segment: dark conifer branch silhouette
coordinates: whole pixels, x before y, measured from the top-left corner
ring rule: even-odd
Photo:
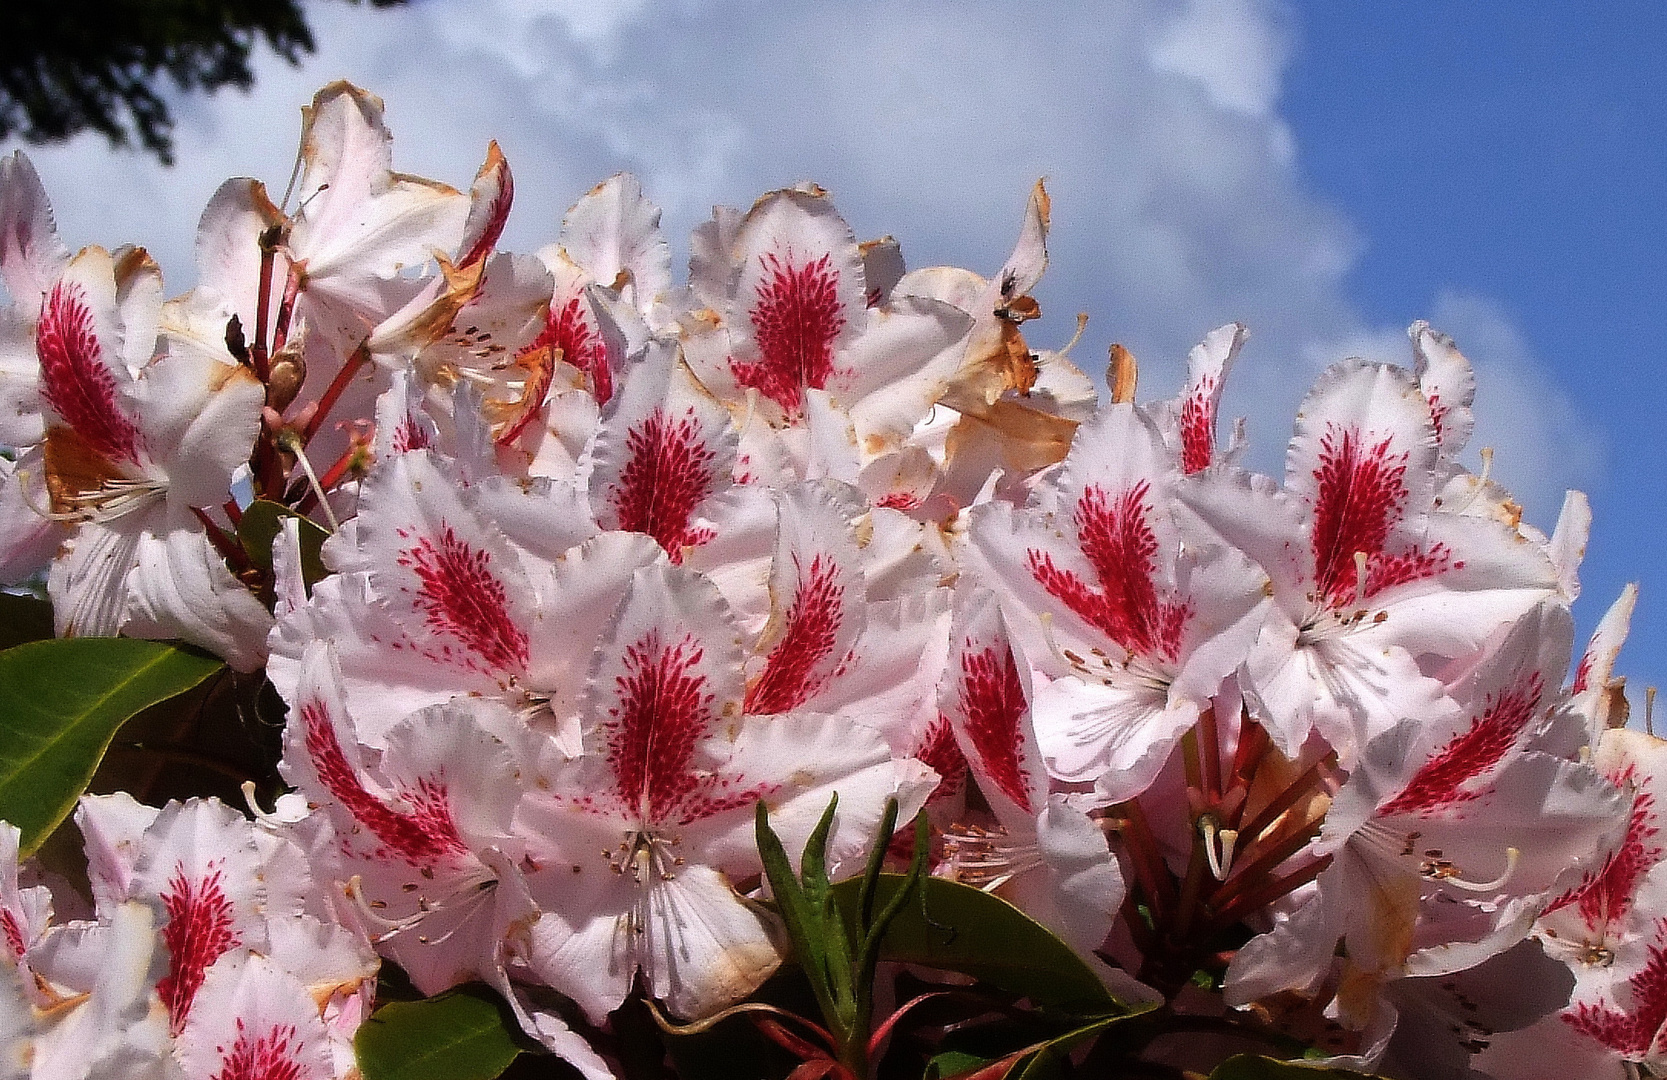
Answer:
[[[57,142],[89,129],[103,133],[115,146],[137,144],[171,164],[173,118],[160,82],[166,76],[180,91],[213,91],[228,85],[244,89],[253,84],[250,55],[260,41],[292,64],[316,47],[298,0],[14,0],[6,6],[5,29],[0,35],[0,139],[18,136],[31,143]],[[397,6],[406,0],[369,0],[372,7]]]

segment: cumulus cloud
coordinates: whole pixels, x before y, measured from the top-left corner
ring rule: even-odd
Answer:
[[[789,5],[740,0],[431,0],[380,14],[323,3],[309,9],[321,47],[299,70],[264,59],[253,93],[180,100],[177,168],[106,150],[96,138],[31,152],[52,193],[70,243],[144,241],[180,289],[191,281],[191,236],[198,210],[224,176],[259,175],[280,193],[290,170],[301,105],[327,79],[347,76],[387,98],[398,168],[464,185],[493,137],[501,142],[517,173],[517,207],[504,241],[526,251],[549,240],[569,203],[598,179],[625,169],[640,175],[678,239],[719,203],[745,205],[762,190],[812,178],[828,187],[860,235],[897,234],[912,266],[949,262],[993,271],[1010,247],[1031,182],[1045,175],[1055,199],[1053,262],[1040,294],[1047,316],[1031,335],[1039,346],[1063,344],[1078,310],[1093,318],[1075,359],[1093,371],[1114,339],[1140,356],[1145,395],[1164,393],[1178,381],[1186,349],[1211,327],[1237,318],[1253,330],[1225,409],[1254,417],[1255,465],[1276,470],[1300,391],[1326,363],[1353,352],[1406,362],[1403,328],[1370,325],[1350,300],[1348,278],[1362,243],[1346,216],[1305,186],[1293,134],[1278,112],[1281,77],[1295,50],[1294,14],[1278,0],[1172,0],[1100,5],[861,1]],[[1480,442],[1496,445],[1501,477],[1520,485],[1536,520],[1555,513],[1563,485],[1593,481],[1602,462],[1567,398],[1557,392],[1498,305],[1457,292],[1432,299],[1428,317],[1455,335],[1477,363],[1482,385]]]

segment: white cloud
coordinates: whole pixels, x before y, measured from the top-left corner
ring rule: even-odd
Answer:
[[[1190,0],[1182,13],[1161,29],[1151,50],[1152,65],[1158,70],[1195,79],[1217,106],[1255,117],[1270,116],[1279,93],[1281,76],[1291,50],[1290,36],[1283,24],[1283,11],[1272,4],[1224,0]]]
[[[1039,295],[1048,316],[1032,335],[1039,345],[1063,343],[1079,310],[1094,317],[1076,359],[1093,371],[1113,339],[1140,355],[1147,395],[1175,386],[1187,348],[1211,327],[1237,318],[1253,330],[1225,408],[1251,416],[1256,465],[1276,470],[1299,396],[1325,363],[1358,350],[1406,362],[1403,328],[1370,326],[1350,300],[1347,279],[1362,243],[1347,219],[1304,185],[1278,104],[1281,76],[1293,53],[1292,13],[1276,0],[1153,0],[1149,3],[1008,5],[993,2],[768,4],[755,0],[433,0],[381,13],[325,2],[308,9],[321,49],[300,70],[263,58],[254,92],[179,101],[178,167],[166,171],[138,154],[111,154],[96,137],[33,151],[70,243],[146,241],[178,288],[190,282],[191,236],[199,208],[224,176],[258,175],[280,192],[290,168],[301,105],[328,79],[349,76],[387,99],[398,168],[466,185],[491,138],[500,140],[516,172],[517,202],[505,243],[527,251],[551,239],[568,204],[594,182],[622,168],[637,172],[663,207],[674,244],[718,202],[745,205],[761,191],[811,177],[827,186],[860,235],[897,234],[912,265],[952,262],[990,271],[1008,252],[1031,181],[1046,175],[1055,199],[1053,262]],[[1562,484],[1592,481],[1600,458],[1573,409],[1541,372],[1504,313],[1480,298],[1432,297],[1431,320],[1456,335],[1482,376],[1481,440],[1498,446],[1497,470],[1525,487],[1535,519],[1554,514]]]

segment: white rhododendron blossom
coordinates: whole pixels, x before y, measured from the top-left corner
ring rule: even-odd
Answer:
[[[295,180],[281,205],[250,177],[222,184],[200,219],[196,283],[172,299],[142,247],[64,247],[43,184],[21,152],[0,165],[0,580],[43,638],[0,654],[0,717],[7,726],[0,834],[0,1077],[315,1078],[385,1075],[388,1052],[435,1053],[469,1007],[482,1053],[553,1053],[586,1078],[653,1076],[696,1035],[802,1078],[898,1073],[1001,1075],[1067,1028],[1130,1034],[1070,1043],[1085,1075],[1201,1075],[1243,1050],[1401,1078],[1667,1075],[1667,743],[1632,727],[1620,653],[1639,595],[1628,586],[1576,658],[1573,627],[1591,508],[1571,491],[1548,537],[1468,453],[1477,380],[1456,342],[1418,321],[1407,357],[1340,358],[1307,391],[1278,479],[1250,472],[1246,426],[1220,417],[1227,378],[1256,356],[1238,322],[1205,334],[1172,397],[1141,398],[1136,358],[1114,344],[1104,395],[1068,356],[1026,341],[1044,302],[1050,199],[1038,182],[998,271],[906,267],[904,241],[859,238],[815,184],[770,192],[697,228],[681,282],[651,194],[624,174],[583,193],[537,252],[500,251],[516,181],[496,143],[465,188],[398,173],[380,99],[335,82],[306,108]],[[168,666],[225,664],[151,709]],[[994,1055],[954,1066],[966,1030]]]

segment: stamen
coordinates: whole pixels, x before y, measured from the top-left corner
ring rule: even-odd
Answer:
[[[305,452],[301,438],[291,429],[286,428],[280,435],[278,441],[281,448],[295,455],[308,480],[313,492],[329,523],[331,533],[340,531],[340,524],[329,503],[319,478]]]
[[[287,824],[274,813],[265,811],[260,807],[256,798],[256,786],[253,780],[245,780],[240,786],[246,805],[255,821],[262,825],[275,830]]]
[[[470,902],[486,894],[499,883],[494,877],[465,884],[437,902],[432,903],[419,896],[417,900],[420,909],[400,919],[390,919],[380,914],[378,907],[386,907],[386,902],[368,899],[364,893],[361,875],[355,874],[346,884],[346,895],[371,924],[383,928],[384,932],[373,937],[373,944],[382,942],[397,934],[413,929],[433,914],[451,907],[456,901]],[[465,920],[438,938],[418,938],[425,945],[442,943],[464,926]]]
[[[375,940],[379,941],[418,923],[427,912],[423,912],[398,920],[389,920],[373,909],[373,902],[367,899],[363,892],[361,875],[353,875],[346,884],[346,895],[368,922],[383,928],[387,932]]]
[[[1061,661],[1075,669],[1080,669],[1081,665],[1077,662],[1073,662],[1056,641],[1053,634],[1053,613],[1048,611],[1041,611],[1037,616],[1045,643],[1051,654]]]
[[[1368,554],[1363,551],[1356,551],[1353,556],[1356,572],[1355,595],[1355,607],[1359,609],[1364,607],[1367,583]]]
[[[1044,863],[1036,844],[1010,843],[1004,831],[992,831],[976,825],[956,825],[944,832],[945,864],[952,879],[987,892],[993,892],[1017,876]]]
[[[1203,815],[1197,823],[1202,836],[1204,849],[1211,874],[1218,881],[1225,881],[1231,869],[1233,854],[1239,834],[1237,830],[1220,828],[1213,815]]]
[[[1646,686],[1646,704],[1645,721],[1646,733],[1653,737],[1653,711],[1657,690],[1656,686]]]
[[[68,522],[84,520],[85,514],[78,512],[59,513],[42,506],[35,501],[29,489],[32,474],[30,470],[18,469],[14,474],[14,479],[17,483],[20,497],[28,508],[38,516],[47,520]]]
[[[1424,876],[1464,890],[1481,893],[1495,891],[1502,887],[1514,873],[1520,858],[1520,850],[1509,846],[1506,850],[1506,865],[1503,871],[1496,879],[1486,882],[1470,882],[1460,876],[1461,870],[1450,862],[1443,860],[1427,861],[1422,864],[1420,873]]]
[[[1486,489],[1489,483],[1493,461],[1494,451],[1492,447],[1485,446],[1479,451],[1483,464],[1482,473],[1477,477],[1470,496],[1460,505],[1451,509],[1450,513],[1461,514],[1468,510],[1481,496]]]
[[[679,869],[686,861],[673,850],[681,844],[681,836],[660,836],[644,828],[628,831],[616,850],[604,850],[600,853],[616,875],[624,875],[628,869],[636,885],[650,885],[657,881],[674,881]]]
[[[1079,312],[1076,317],[1076,330],[1072,337],[1064,346],[1057,350],[1058,355],[1065,356],[1077,345],[1084,334],[1089,320],[1088,314],[1084,312]]]

